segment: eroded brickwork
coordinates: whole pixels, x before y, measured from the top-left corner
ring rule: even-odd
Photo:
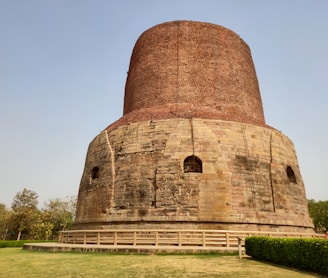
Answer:
[[[238,35],[223,27],[211,24],[187,21],[179,21],[161,24],[146,31],[138,40],[133,51],[126,85],[123,117],[110,125],[90,143],[79,191],[75,229],[138,228],[164,228],[227,229],[310,232],[314,229],[308,211],[304,187],[293,143],[283,134],[265,124],[260,93],[254,67],[248,46]]]
[[[237,34],[223,27],[212,24],[187,21],[177,21],[158,25],[148,30],[141,35],[136,44],[133,51],[125,90],[124,107],[124,116],[121,120],[123,124],[151,119],[186,117],[206,118],[231,120],[264,125],[264,117],[261,98],[257,79],[249,47]]]

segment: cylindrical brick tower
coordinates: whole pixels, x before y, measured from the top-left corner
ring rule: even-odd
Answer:
[[[307,232],[313,232],[313,226],[308,211],[304,187],[293,143],[284,135],[265,124],[264,116],[258,83],[249,47],[237,34],[223,27],[212,24],[188,21],[175,21],[158,25],[144,32],[137,41],[132,54],[125,92],[123,117],[109,126],[90,143],[79,191],[75,229],[158,228],[225,229]]]

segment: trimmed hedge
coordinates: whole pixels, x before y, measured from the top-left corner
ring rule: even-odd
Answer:
[[[303,270],[319,273],[324,275],[328,275],[328,240],[322,239],[286,238],[256,237],[247,237],[245,240],[245,244],[246,254],[258,260],[270,262]]]
[[[43,240],[19,240],[21,241],[13,240],[6,240],[4,241],[0,241],[0,248],[11,247],[23,247],[24,244],[27,243],[46,242]]]

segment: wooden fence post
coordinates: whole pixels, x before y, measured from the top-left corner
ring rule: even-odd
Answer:
[[[100,233],[98,230],[97,235],[97,243],[99,246],[101,237],[100,234]]]
[[[203,230],[202,235],[202,246],[206,246],[206,240],[205,233]]]
[[[241,260],[242,256],[241,245],[242,239],[239,237],[237,237],[238,241],[238,249],[239,257]]]
[[[182,246],[181,237],[181,232],[178,232],[178,246]]]

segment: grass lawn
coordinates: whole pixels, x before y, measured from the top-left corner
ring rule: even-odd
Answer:
[[[47,277],[71,277],[75,278],[80,277],[95,277],[99,278],[104,277],[133,277],[135,278],[144,277],[239,277],[258,278],[275,277],[286,277],[290,278],[303,277],[320,277],[318,276],[289,269],[259,262],[246,258],[240,260],[237,255],[206,255],[202,254],[196,255],[150,255],[98,253],[51,253],[45,252],[25,251],[20,248],[0,248],[0,277],[12,278]]]

